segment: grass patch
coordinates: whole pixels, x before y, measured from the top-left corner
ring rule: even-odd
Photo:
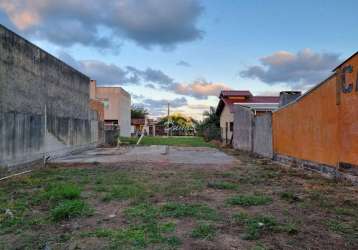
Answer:
[[[148,222],[157,219],[159,215],[159,209],[156,207],[150,204],[146,203],[142,204],[140,204],[133,207],[127,208],[124,212],[125,215],[128,219],[133,220],[140,220],[144,222]]]
[[[294,192],[290,191],[285,191],[280,194],[280,198],[287,201],[291,203],[295,202],[300,201],[300,199]]]
[[[191,235],[193,238],[208,239],[210,240],[213,239],[216,233],[216,229],[214,225],[209,224],[205,223],[201,223],[193,229]]]
[[[120,143],[120,144],[125,145],[135,145],[137,142],[139,138],[135,137],[119,137]]]
[[[230,182],[219,180],[215,181],[213,181],[208,183],[207,186],[209,188],[217,189],[230,190],[237,190],[238,188],[238,184],[237,184]]]
[[[202,137],[188,136],[172,136],[168,137],[156,136],[152,137],[148,136],[145,136],[142,140],[140,144],[143,145],[160,145],[181,146],[202,147],[214,147],[213,145],[205,141]]]
[[[172,203],[168,203],[161,207],[161,216],[166,217],[173,217],[177,218],[186,217],[192,217],[197,219],[210,220],[215,220],[219,217],[218,216],[215,210],[203,204],[190,204]]]
[[[342,235],[348,238],[354,238],[358,239],[358,222],[356,222],[352,224],[350,224],[338,221],[339,220],[337,220],[332,219],[327,221],[327,225],[330,230],[337,233]]]
[[[250,216],[245,213],[238,213],[233,216],[234,221],[245,226],[245,233],[243,236],[244,239],[250,240],[254,240],[259,239],[261,235],[265,232],[286,232],[290,234],[294,234],[298,232],[296,225],[291,223],[285,224],[278,223],[274,217],[270,216],[261,215],[257,216]]]
[[[88,216],[92,214],[92,209],[90,209],[88,205],[83,201],[79,200],[65,200],[67,201],[60,202],[57,206],[52,209],[51,210],[51,214],[52,218],[54,221],[58,221],[66,219],[70,219],[75,217]]]
[[[253,206],[264,205],[268,204],[272,202],[272,198],[264,195],[238,195],[233,197],[232,197],[227,200],[226,203],[230,205]]]
[[[113,199],[121,200],[134,199],[142,199],[146,197],[150,194],[148,191],[146,191],[145,187],[135,182],[130,183],[116,184],[112,186],[110,191],[106,193],[107,194],[103,197],[103,201],[109,201]],[[103,190],[105,190],[104,187]]]
[[[50,185],[46,191],[45,196],[48,200],[53,201],[58,201],[66,199],[76,199],[80,197],[81,192],[80,188],[76,185],[67,183],[59,183],[61,184]]]

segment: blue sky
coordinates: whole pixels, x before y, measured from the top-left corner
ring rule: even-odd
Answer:
[[[0,23],[21,34],[36,44],[97,80],[102,84],[121,86],[132,94],[133,103],[147,107],[155,116],[164,113],[166,100],[173,104],[173,109],[200,119],[202,111],[212,105],[216,106],[218,92],[223,88],[251,90],[255,94],[276,94],[281,90],[305,90],[327,77],[334,66],[356,51],[358,15],[354,12],[358,6],[358,1],[335,1],[331,0],[299,1],[264,1],[254,0],[246,1],[224,0],[220,1],[208,0],[109,0],[104,4],[94,0],[46,0],[0,0]]]

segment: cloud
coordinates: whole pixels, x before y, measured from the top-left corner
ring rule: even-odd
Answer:
[[[240,72],[240,76],[245,78],[258,79],[268,84],[273,85],[279,83],[285,83],[294,87],[300,88],[304,88],[326,78],[330,73],[334,66],[339,64],[339,55],[334,53],[326,53],[328,52],[319,53],[315,52],[310,49],[303,49],[295,54],[287,51],[280,51],[276,52],[271,55],[261,58],[260,61],[262,65],[256,65],[248,67],[247,69]]]
[[[136,103],[135,105],[143,107],[149,110],[150,110],[151,115],[155,116],[159,116],[164,115],[167,113],[167,109],[168,101],[170,104],[170,108],[174,109],[186,106],[188,103],[187,99],[184,97],[180,98],[176,98],[171,100],[163,99],[157,100],[148,98],[143,100],[139,103]]]
[[[178,94],[192,96],[198,99],[207,99],[208,96],[218,96],[221,90],[228,89],[230,89],[230,87],[222,83],[218,83],[208,82],[205,80],[197,80],[192,83],[188,84],[177,83],[172,86],[173,91]]]
[[[197,20],[204,10],[198,0],[108,0],[104,1],[92,0],[63,0],[59,1],[45,0],[0,0],[0,12],[5,13],[8,19],[21,33],[49,41],[55,44],[66,47],[78,44],[100,48],[118,48],[121,40],[130,40],[146,48],[154,46],[160,46],[164,48],[172,48],[180,43],[193,41],[201,38],[203,33],[197,26]]]
[[[108,64],[104,62],[97,60],[76,60],[68,54],[64,52],[59,52],[59,58],[71,66],[83,73],[87,75],[92,79],[96,79],[99,84],[120,84],[124,85],[129,84],[139,84],[140,80],[138,76],[130,71],[124,69],[114,64]]]
[[[182,60],[178,62],[175,64],[178,66],[188,67],[192,67],[190,66],[192,65],[187,62]]]
[[[188,84],[175,82],[175,80],[160,70],[149,68],[142,70],[132,66],[120,67],[114,64],[110,64],[97,60],[77,60],[65,52],[60,50],[59,54],[59,58],[76,69],[87,75],[92,79],[97,80],[98,84],[104,84],[109,85],[114,84],[131,85],[142,85],[148,88],[168,91],[179,95],[190,96],[199,99],[206,99],[210,96],[218,96],[221,90],[226,89],[230,89],[230,87],[222,83],[218,83],[208,82],[204,79],[200,79]]]

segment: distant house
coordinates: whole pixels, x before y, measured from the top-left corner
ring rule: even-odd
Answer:
[[[104,107],[104,123],[105,129],[114,129],[119,128],[121,136],[129,137],[131,133],[131,98],[130,94],[120,87],[98,87],[95,80],[91,80],[90,91],[90,98],[102,102]]]
[[[268,112],[271,112],[279,107],[279,96],[253,96],[250,91],[232,90],[225,90],[221,92],[219,98],[219,103],[217,107],[216,113],[220,118],[221,138],[224,144],[228,144],[231,142],[233,134],[234,126],[234,104],[237,104],[245,106],[251,109],[258,115]]]
[[[145,117],[146,118],[133,118],[131,119],[132,131],[133,134],[137,134],[146,133],[144,134],[151,136],[155,136],[157,131],[159,136],[165,132],[161,133],[160,128],[162,126],[158,126],[156,120]]]

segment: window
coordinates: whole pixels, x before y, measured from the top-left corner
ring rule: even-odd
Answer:
[[[233,130],[233,122],[230,122],[230,132],[234,131]]]
[[[109,100],[107,99],[103,99],[102,102],[104,106],[105,109],[108,109],[109,107]]]

